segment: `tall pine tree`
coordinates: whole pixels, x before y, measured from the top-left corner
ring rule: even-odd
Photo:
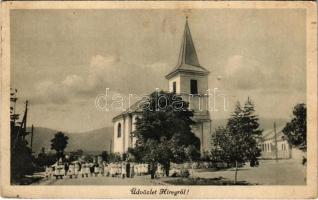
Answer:
[[[258,117],[253,113],[255,113],[254,106],[249,97],[243,107],[237,102],[233,113],[228,120],[226,127],[221,127],[216,130],[216,134],[213,138],[214,146],[212,149],[212,157],[216,160],[224,162],[235,165],[235,174],[234,183],[236,184],[237,180],[238,164],[249,161],[254,164],[257,160],[257,157],[260,156],[260,150],[258,146],[258,141],[261,135],[262,131],[259,127]]]

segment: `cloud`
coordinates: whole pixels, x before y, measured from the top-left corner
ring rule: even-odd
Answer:
[[[68,75],[62,82],[62,86],[63,85],[66,87],[74,88],[74,87],[76,88],[83,83],[83,78],[77,75],[73,74],[72,75]]]
[[[155,63],[148,65],[139,65],[122,61],[118,56],[108,55],[104,56],[98,55],[92,57],[90,64],[85,71],[85,73],[71,74],[63,78],[61,82],[49,80],[44,80],[40,81],[35,84],[37,103],[51,103],[56,104],[67,103],[70,101],[74,102],[75,101],[80,102],[80,99],[84,100],[88,98],[95,98],[98,93],[103,92],[108,88],[115,93],[119,93],[126,96],[130,94],[146,94],[156,89],[165,87],[166,80],[164,78],[168,71],[169,67],[166,63]]]
[[[109,88],[116,91],[120,93],[124,93],[128,95],[128,93],[136,93],[138,94],[148,92],[153,90],[157,87],[161,88],[165,84],[164,76],[168,65],[164,63],[154,63],[150,65],[146,65],[140,64],[130,63],[123,61],[118,57],[114,56],[104,56],[98,55],[93,57],[91,63],[87,80],[87,86],[91,91],[102,90]]]
[[[235,55],[228,58],[227,63],[224,70],[224,74],[225,84],[234,89],[241,89],[245,90],[258,88],[261,87],[262,83],[267,75],[267,73],[263,68],[257,61],[250,59],[247,58],[241,55]]]
[[[60,86],[62,85],[49,80],[39,81],[35,86],[35,93],[33,97],[31,97],[31,101],[34,103],[50,103],[59,104],[64,103],[68,101],[68,99],[65,95],[64,88]]]
[[[306,85],[305,80],[306,77],[304,72],[301,67],[297,67],[296,65],[284,66],[283,65],[277,66],[266,66],[260,62],[254,59],[241,55],[233,55],[228,58],[224,67],[220,67],[221,69],[219,75],[215,76],[220,86],[226,89],[235,90],[244,90],[242,91],[254,90],[270,92],[292,92],[296,90],[304,90]]]
[[[141,64],[129,63],[122,60],[119,56],[109,55],[96,55],[91,58],[90,64],[83,71],[79,71],[61,78],[61,81],[45,80],[40,81],[35,84],[36,92],[32,98],[37,98],[32,102],[41,103],[49,103],[58,104],[73,103],[82,104],[86,102],[90,99],[94,99],[99,94],[103,92],[108,88],[114,93],[118,93],[124,96],[131,94],[143,95],[148,94],[157,88],[165,89],[167,81],[164,77],[172,67],[165,63],[158,62],[147,65]],[[224,67],[221,67],[209,76],[214,80],[209,83],[211,88],[212,86],[227,90],[232,93],[234,91],[240,91],[248,94],[253,92],[262,93],[289,93],[295,91],[305,92],[305,72],[295,65],[288,67],[281,67],[265,66],[258,61],[247,56],[239,55],[231,55],[225,62]],[[288,69],[288,74],[285,70]]]
[[[110,55],[104,57],[100,55],[97,55],[92,58],[89,68],[87,79],[87,87],[91,88],[95,88],[101,85],[110,80],[115,79],[115,77],[120,76],[120,72],[116,67],[119,63],[118,64],[119,59],[114,56],[110,56]]]

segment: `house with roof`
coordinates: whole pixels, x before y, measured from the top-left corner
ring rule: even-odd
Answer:
[[[183,100],[189,102],[189,109],[193,111],[194,115],[193,119],[196,123],[192,126],[192,130],[201,142],[200,148],[202,156],[206,152],[210,151],[211,147],[211,130],[212,126],[208,107],[203,105],[208,105],[209,98],[206,94],[208,89],[208,79],[209,71],[199,64],[199,60],[197,55],[187,19],[185,25],[178,61],[176,66],[165,77],[167,80],[168,88],[169,92],[172,92],[182,97]],[[138,102],[137,102],[126,110],[113,118],[114,131],[113,140],[113,152],[122,154],[128,151],[129,147],[134,148],[136,140],[132,133],[136,130],[135,123],[137,118],[141,113],[141,109]]]
[[[281,127],[272,129],[264,131],[263,131],[260,145],[261,149],[261,158],[268,159],[277,159],[275,158],[282,159],[287,159],[291,158],[291,147],[288,142],[282,131],[284,127],[283,126]],[[276,148],[277,145],[277,150]]]
[[[281,126],[281,127],[271,129],[263,131],[261,139],[259,144],[261,149],[261,158],[264,159],[301,159],[304,155],[304,153],[300,150],[291,146],[288,141],[287,138],[282,131],[284,127],[285,126]]]

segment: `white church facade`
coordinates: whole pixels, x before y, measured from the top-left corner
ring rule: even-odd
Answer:
[[[208,79],[209,71],[200,65],[193,41],[188,23],[186,20],[184,31],[178,62],[176,67],[168,74],[165,77],[168,83],[169,92],[173,92],[181,96],[183,100],[189,102],[189,109],[194,111],[193,119],[196,123],[192,126],[192,130],[200,140],[200,148],[202,156],[206,152],[210,151],[211,145],[212,123],[208,109],[209,96],[206,95],[208,88]],[[142,114],[137,102],[124,112],[114,117],[113,120],[114,129],[113,136],[113,152],[121,154],[127,152],[129,147],[133,148],[136,141],[132,134],[135,130],[135,126],[136,118]]]

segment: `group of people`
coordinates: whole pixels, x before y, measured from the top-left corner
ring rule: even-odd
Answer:
[[[108,163],[104,161],[99,163],[95,162],[79,162],[77,161],[69,163],[67,162],[57,161],[54,165],[45,167],[45,175],[46,179],[54,177],[57,179],[63,179],[64,177],[75,178],[81,177],[83,178],[93,176],[102,176],[115,177],[128,178],[132,178],[136,175],[145,175],[149,173],[149,164],[143,164],[128,162],[124,162]]]

